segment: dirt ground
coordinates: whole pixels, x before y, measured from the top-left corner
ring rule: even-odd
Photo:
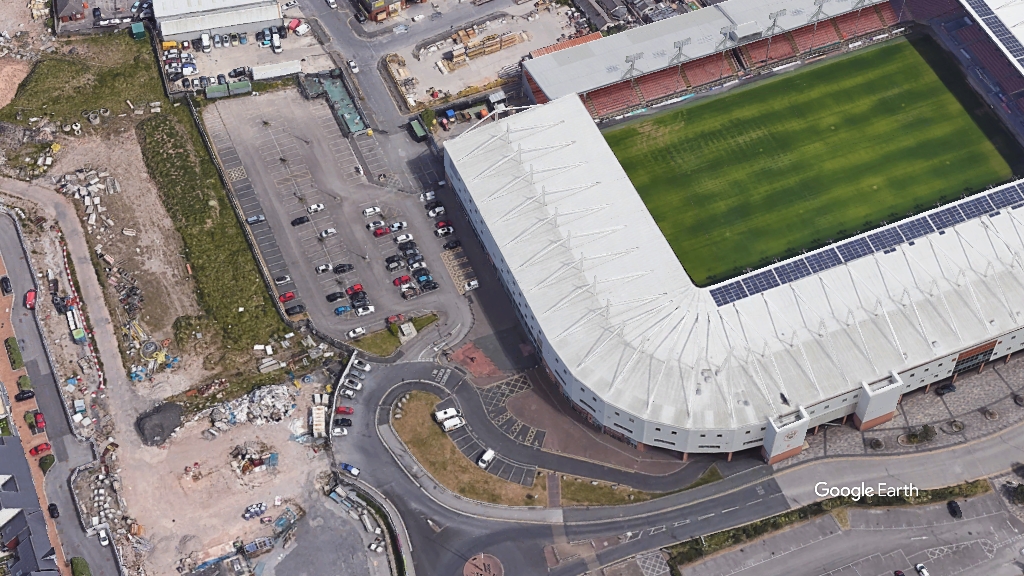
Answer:
[[[173,323],[178,316],[199,314],[193,286],[188,277],[182,253],[182,243],[160,199],[159,192],[147,173],[135,131],[126,130],[109,137],[99,136],[83,137],[68,141],[60,152],[50,173],[37,181],[40,185],[52,186],[52,178],[86,166],[107,171],[120,182],[121,193],[102,196],[107,216],[116,223],[113,229],[104,231],[96,228],[91,238],[93,247],[101,244],[104,253],[113,257],[117,265],[133,272],[146,299],[139,319],[155,341],[173,337]],[[135,229],[138,235],[133,237],[124,236],[121,232],[123,228]],[[108,298],[115,294],[110,290]]]
[[[323,451],[315,455],[311,448],[289,440],[291,419],[305,420],[310,396],[307,392],[290,420],[258,427],[248,424],[236,426],[212,441],[202,440],[201,433],[207,426],[203,423],[188,424],[164,449],[145,447],[123,453],[120,462],[125,498],[132,516],[145,527],[145,536],[154,546],[147,559],[147,573],[152,576],[175,575],[178,561],[190,553],[199,553],[238,539],[249,541],[258,536],[270,535],[271,529],[255,520],[247,521],[241,517],[247,505],[265,501],[269,507],[265,515],[277,517],[285,508],[273,506],[276,497],[295,502],[304,508],[317,474],[329,469],[329,458]],[[261,471],[241,477],[230,467],[230,451],[236,446],[250,440],[260,440],[279,453],[278,472]],[[185,476],[184,469],[198,462],[204,475],[197,482]]]
[[[16,93],[18,86],[31,70],[31,63],[21,60],[16,60],[12,58],[2,58],[0,61],[0,108],[4,107],[12,101]]]

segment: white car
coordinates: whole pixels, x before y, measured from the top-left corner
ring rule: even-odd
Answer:
[[[417,262],[409,266],[410,271],[411,270],[416,270],[427,267],[425,263],[421,261],[422,262]]]
[[[431,191],[432,192],[427,192],[421,193],[419,198],[421,202],[427,202],[431,201],[435,199],[435,192]]]
[[[342,427],[338,426],[340,427],[334,427],[332,431],[332,435],[335,436],[346,436],[348,433],[346,428]]]
[[[362,327],[357,327],[346,334],[351,339],[357,338],[366,334],[366,329]]]
[[[370,221],[366,226],[367,229],[372,231],[373,230],[387,226],[386,222],[380,220]]]
[[[434,218],[445,214],[445,208],[442,206],[440,206],[427,212],[429,218]]]
[[[100,529],[98,533],[99,541],[102,546],[107,547],[110,543],[109,538],[106,529]]]
[[[338,232],[333,228],[329,228],[324,230],[319,234],[319,237],[323,239],[334,235]]]
[[[369,217],[381,213],[381,210],[379,206],[372,206],[374,207],[367,208],[362,211],[363,217]]]
[[[405,242],[412,241],[414,238],[412,234],[403,234],[394,238],[394,242],[397,244]]]
[[[344,397],[350,399],[354,398],[355,394],[356,393],[352,390],[345,388],[339,390],[339,394]]]
[[[927,569],[924,564],[918,563],[919,564],[915,565],[915,569],[918,573],[921,576],[929,576],[929,573]]]
[[[479,286],[479,284],[477,280],[471,280],[464,285],[464,291],[469,291],[477,289]]]
[[[307,209],[307,212],[311,214],[324,210],[325,206],[321,203],[311,204]]]
[[[318,266],[315,268],[316,273],[319,274],[325,273],[331,271],[331,266],[327,264],[323,264]]]
[[[359,72],[359,68],[355,61],[351,60],[348,60],[347,63],[352,73],[354,73],[354,74]]]
[[[407,228],[407,222],[401,221],[403,222],[393,222],[390,226],[391,232],[396,232]]]
[[[290,0],[281,6],[282,11],[294,7],[298,5],[298,0]]]
[[[327,3],[329,7],[333,9],[337,9],[338,7],[336,0],[327,0]]]
[[[441,228],[434,231],[435,235],[439,238],[442,238],[452,234],[454,231],[453,227],[449,226],[446,226]]]
[[[356,391],[360,391],[362,387],[362,383],[358,381],[350,379],[348,379],[343,382],[343,386],[349,389],[355,390]]]
[[[364,306],[356,310],[356,316],[363,316],[371,314],[375,312],[374,306]]]
[[[371,372],[372,366],[358,358],[353,361],[353,366],[358,369],[364,372]]]

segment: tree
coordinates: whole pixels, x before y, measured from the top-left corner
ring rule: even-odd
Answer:
[[[428,130],[432,130],[436,122],[436,115],[435,111],[431,108],[425,108],[421,113],[421,117],[425,125]]]
[[[1018,483],[1012,492],[1012,499],[1014,503],[1020,505],[1024,505],[1024,484]]]

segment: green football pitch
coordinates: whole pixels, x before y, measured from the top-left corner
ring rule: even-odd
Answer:
[[[703,286],[771,262],[890,222],[1009,178],[1013,172],[1003,157],[911,43],[902,40],[857,53],[728,94],[607,130],[604,136],[686,270],[696,283]]]

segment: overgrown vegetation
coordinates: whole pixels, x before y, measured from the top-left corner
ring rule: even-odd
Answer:
[[[561,484],[561,504],[565,506],[603,506],[620,505],[641,502],[656,498],[659,494],[634,490],[626,485],[614,485],[602,482],[592,481],[585,478],[563,478],[559,476]]]
[[[12,436],[11,425],[7,417],[0,417],[0,436]]]
[[[192,268],[198,301],[209,323],[180,317],[174,326],[179,345],[186,345],[182,338],[191,338],[192,330],[183,329],[178,323],[193,325],[204,333],[204,338],[213,338],[228,349],[247,350],[255,343],[264,343],[272,336],[283,332],[285,328],[261,279],[244,235],[216,171],[185,106],[140,122],[137,130],[148,172],[157,184],[165,206],[183,240],[185,255]]]
[[[23,375],[18,378],[17,382],[18,388],[21,391],[28,390],[32,390],[32,385],[30,379],[28,375]]]
[[[80,557],[74,557],[70,559],[72,572],[72,576],[92,576],[90,568],[86,560]]]
[[[843,507],[856,506],[872,507],[879,506],[884,507],[914,505],[921,505],[975,496],[989,491],[989,483],[984,479],[963,484],[932,490],[920,490],[918,496],[879,496],[863,497],[857,502],[848,497],[832,498],[741,526],[736,528],[715,533],[681,543],[666,549],[670,555],[669,564],[673,576],[680,576],[679,566],[689,563],[726,548],[754,540],[799,522],[825,514]]]
[[[7,338],[5,341],[5,346],[9,359],[10,364],[13,370],[18,370],[24,366],[22,355],[16,337],[12,336]]]

